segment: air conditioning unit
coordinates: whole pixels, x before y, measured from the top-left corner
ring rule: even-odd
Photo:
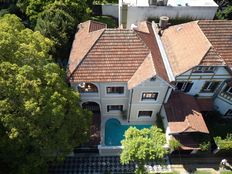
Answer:
[[[148,0],[149,5],[157,5],[157,0]]]

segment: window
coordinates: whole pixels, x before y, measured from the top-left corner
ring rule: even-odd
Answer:
[[[193,69],[193,73],[213,73],[214,72],[216,68],[211,66],[199,66]]]
[[[224,90],[224,92],[230,95],[232,95],[232,87],[227,86]]]
[[[124,92],[124,87],[107,87],[106,91],[107,89],[107,94],[123,94]]]
[[[81,83],[78,85],[78,91],[81,93],[97,93],[98,91],[98,90],[97,86],[91,83],[83,83],[85,82]]]
[[[151,117],[152,115],[152,111],[139,111],[138,117]]]
[[[176,90],[182,91],[185,92],[189,92],[193,84],[194,83],[188,82],[176,82]]]
[[[142,100],[157,100],[158,94],[158,92],[146,92],[142,93]]]
[[[123,105],[107,105],[107,112],[114,111],[123,111]]]
[[[225,116],[232,116],[232,109],[229,109],[225,114]]]
[[[202,89],[202,92],[214,92],[217,87],[218,87],[219,83],[220,82],[212,82],[209,81],[205,82],[205,83]]]

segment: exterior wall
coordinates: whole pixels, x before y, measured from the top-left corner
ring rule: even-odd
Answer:
[[[120,17],[119,16],[118,4],[104,4],[106,5],[102,5],[102,15],[106,15],[115,17],[116,18]]]
[[[141,21],[147,20],[149,17],[153,18],[157,18],[161,16],[167,16],[171,18],[182,17],[190,17],[194,19],[213,19],[217,10],[217,6],[210,7],[204,6],[206,7],[196,6],[151,6],[147,7],[141,6],[134,7],[136,6],[128,6],[127,23],[127,28],[130,28],[132,24],[136,24]],[[119,19],[120,23],[123,19]]]
[[[107,105],[123,105],[123,110],[126,110],[128,106],[129,93],[127,89],[127,84],[125,83],[92,83],[98,87],[98,93],[80,93],[81,100],[81,104],[87,102],[95,102],[99,104],[101,112],[101,116],[104,117],[121,117],[121,112],[119,111],[113,111],[107,112]],[[124,87],[124,93],[122,94],[107,94],[106,89],[107,87],[111,87],[110,86],[114,87],[116,86],[120,86]],[[70,85],[75,89],[77,89],[78,85],[77,83],[74,83]]]
[[[129,112],[128,110],[129,116],[128,121],[131,123],[135,122],[139,122],[147,124],[154,124],[154,123],[156,119],[156,115],[160,110],[167,92],[168,86],[168,84],[162,80],[157,77],[155,81],[150,81],[150,79],[145,81],[144,82],[133,89],[133,92],[131,91],[132,96],[130,100],[129,107],[128,106]],[[156,101],[149,100],[143,101],[141,100],[143,91],[144,92],[158,92],[158,96]],[[140,111],[153,111],[151,117],[138,117],[139,110]]]
[[[226,86],[225,82],[222,86],[221,90],[220,91],[214,101],[214,105],[216,110],[218,111],[223,115],[225,115],[228,110],[231,109],[232,109],[232,97],[227,95],[224,93],[223,92],[223,91]]]
[[[194,95],[198,95],[201,97],[213,97],[215,93],[205,92],[203,92],[201,91],[206,81],[218,81],[222,83],[225,80],[231,78],[231,76],[227,70],[226,71],[225,67],[216,67],[216,71],[215,69],[214,73],[192,73],[192,69],[176,77],[176,82],[186,81],[193,82],[193,86],[192,86],[190,91],[186,94]],[[217,87],[220,88],[220,85]],[[218,89],[214,90],[217,91],[217,90]]]

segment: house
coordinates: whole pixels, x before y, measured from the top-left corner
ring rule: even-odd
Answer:
[[[177,18],[175,17],[181,18],[204,19],[213,19],[216,13],[218,6],[214,1],[215,0],[120,0],[119,3],[119,25],[122,25],[121,24],[126,28],[130,28],[132,24],[137,25],[137,23],[148,19],[149,18],[158,18],[162,16],[168,16],[171,18]]]
[[[190,143],[189,137],[195,132],[207,133],[206,129],[203,122],[201,114],[203,112],[212,110],[213,108],[221,113],[223,117],[231,117],[232,108],[231,91],[232,45],[232,33],[231,29],[232,25],[232,21],[201,20],[203,21],[195,21],[179,25],[171,26],[163,30],[158,29],[160,36],[158,37],[161,41],[160,48],[162,48],[168,61],[167,61],[173,74],[175,80],[171,82],[176,88],[176,92],[172,93],[168,102],[164,104],[161,110],[161,115],[164,116],[164,120],[166,129],[166,134],[169,139],[171,134],[178,139],[184,144],[187,144],[184,149],[192,150],[193,153],[198,150],[196,145],[193,141]],[[194,117],[196,119],[193,119],[193,115],[199,115]]]
[[[194,151],[198,150],[199,142],[192,142],[191,135],[195,133],[205,134],[209,133],[202,116],[202,112],[216,109],[224,115],[230,116],[231,112],[231,56],[232,36],[231,32],[232,22],[226,21],[196,21],[163,29],[158,28],[156,24],[147,22],[140,22],[137,27],[130,29],[108,29],[104,24],[92,21],[87,21],[78,25],[79,29],[75,37],[69,59],[68,74],[69,81],[72,87],[80,92],[82,107],[93,111],[95,127],[92,132],[92,138],[95,138],[95,145],[97,145],[101,155],[118,155],[122,148],[120,142],[123,138],[124,131],[131,125],[141,128],[153,126],[157,118],[157,113],[161,113],[164,118],[167,139],[174,135],[183,145],[183,149]],[[218,39],[219,34],[223,34],[222,40]]]
[[[171,67],[175,80],[174,84],[177,90],[182,91],[193,96],[197,96],[201,98],[213,98],[214,100],[215,109],[219,111],[222,115],[227,116],[231,113],[232,104],[231,95],[231,86],[232,50],[232,29],[231,31],[232,21],[214,20],[203,20],[201,21],[196,21],[170,27],[162,31],[162,37],[161,35],[162,44],[167,54],[168,61]]]
[[[154,124],[157,114],[160,110],[163,103],[169,96],[173,86],[168,83],[169,79],[157,45],[151,23],[143,22],[135,30],[119,29],[109,29],[104,25],[100,23],[92,21],[87,21],[78,25],[79,30],[76,34],[69,60],[69,79],[71,86],[79,91],[81,96],[81,103],[82,107],[92,110],[101,122],[100,127],[100,142],[98,142],[101,154],[112,153],[112,149],[120,150],[120,140],[116,143],[112,143],[113,141],[115,130],[110,130],[106,131],[106,129],[111,128],[108,124],[119,123],[123,125],[138,125],[150,126]],[[122,114],[126,115],[126,119],[123,119]],[[107,148],[106,144],[112,145]],[[108,133],[112,131],[112,136]],[[124,136],[122,132],[119,136]],[[120,129],[120,127],[114,129]],[[114,147],[119,147],[118,149]]]

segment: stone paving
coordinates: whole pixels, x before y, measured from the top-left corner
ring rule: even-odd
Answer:
[[[105,174],[108,172],[110,172],[114,174],[132,174],[135,169],[135,164],[133,163],[127,164],[129,165],[124,165],[120,164],[120,161],[119,157],[111,156],[104,157],[100,156],[75,156],[73,157],[68,157],[64,162],[62,165],[51,166],[49,169],[49,173],[52,174]],[[148,170],[153,171],[160,172],[165,171],[169,171],[171,170],[169,165],[168,164],[168,160],[166,160],[166,165],[159,165],[158,166],[156,162],[149,162],[147,166],[146,166]]]

